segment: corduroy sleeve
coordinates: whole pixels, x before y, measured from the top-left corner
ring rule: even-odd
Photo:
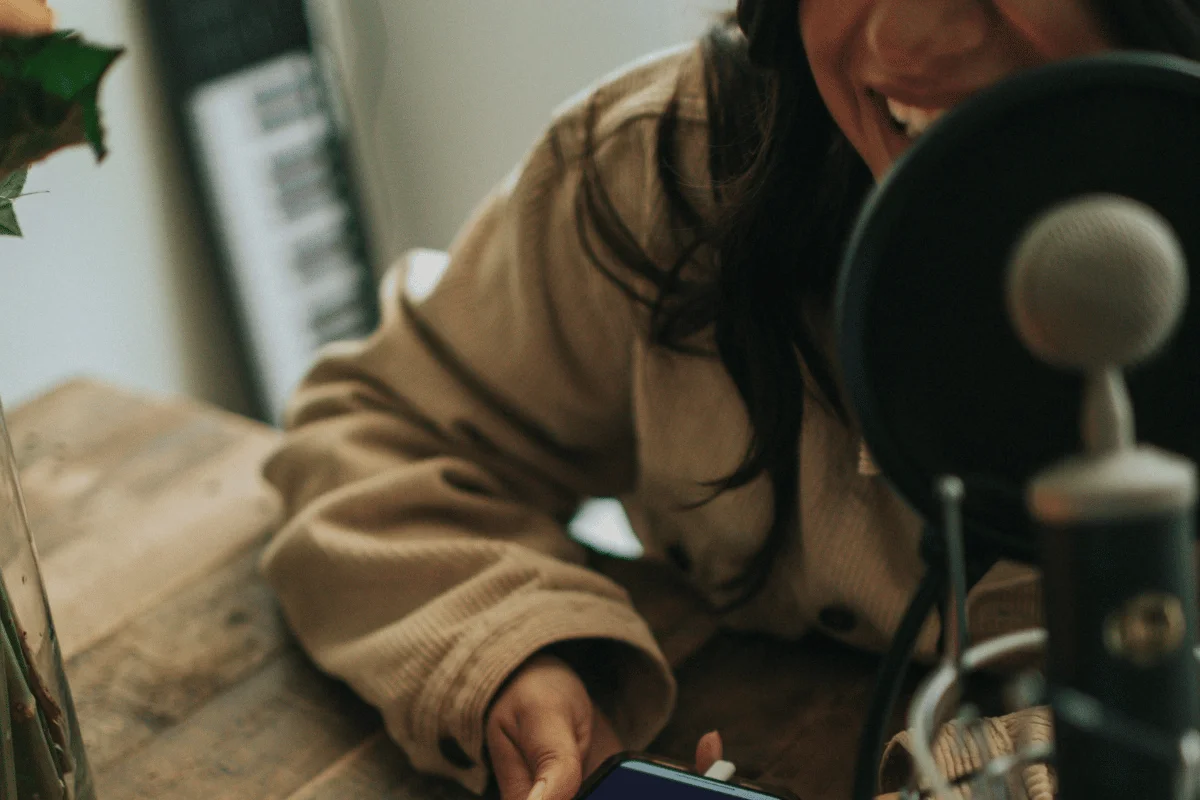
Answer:
[[[585,158],[589,114],[582,107],[561,118],[462,231],[444,262],[435,254],[417,255],[390,271],[382,289],[382,322],[372,337],[326,350],[296,393],[288,414],[286,438],[264,471],[285,501],[286,523],[264,554],[263,567],[293,630],[315,662],[381,710],[388,730],[420,770],[452,777],[477,793],[486,787],[483,716],[497,688],[527,657],[554,643],[589,639],[603,647],[611,715],[627,747],[644,748],[667,722],[676,692],[669,668],[649,630],[618,585],[581,566],[584,554],[564,530],[582,497],[619,495],[633,485],[636,472],[631,403],[631,360],[639,322],[633,300],[593,262],[578,224],[586,169],[597,168],[621,218],[635,228],[655,208],[654,119],[625,109],[622,124],[591,130],[596,149]]]

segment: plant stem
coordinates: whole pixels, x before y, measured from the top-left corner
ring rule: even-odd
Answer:
[[[15,767],[15,760],[13,742],[13,717],[8,688],[7,673],[11,668],[6,658],[0,658],[0,692],[0,800],[18,800]]]
[[[7,630],[5,630],[2,644],[6,678],[6,689],[9,701],[10,715],[14,722],[31,718],[36,715],[37,711],[36,701],[22,675],[22,666],[9,637]]]
[[[56,762],[61,777],[74,772],[74,761],[71,754],[70,743],[65,715],[46,682],[45,678],[35,664],[25,633],[18,628],[18,634],[29,668],[26,674],[41,714],[41,722],[50,740],[55,746]]]
[[[74,771],[74,763],[64,714],[37,666],[25,633],[16,621],[11,602],[2,574],[0,574],[0,620],[13,643],[21,672],[26,678],[43,716],[42,722],[55,746],[59,775],[64,776]],[[52,646],[49,641],[46,646]]]
[[[34,782],[38,800],[61,800],[65,791],[64,780],[73,767],[61,709],[55,701],[37,667],[25,634],[16,620],[5,582],[0,573],[0,626],[3,630],[4,657],[7,665],[6,674],[13,723],[14,755],[21,745],[32,769],[31,777]]]
[[[31,771],[30,777],[35,784],[36,796],[41,800],[62,800],[65,789],[37,703],[25,681],[18,665],[18,655],[4,627],[3,644],[7,688],[11,705],[11,717],[14,740],[14,761],[17,748],[23,749]]]

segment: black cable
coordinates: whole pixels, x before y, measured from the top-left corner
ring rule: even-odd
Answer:
[[[898,697],[919,635],[932,610],[943,597],[946,590],[947,574],[943,561],[929,559],[929,566],[900,623],[878,673],[874,690],[861,733],[855,772],[853,800],[874,800],[878,790],[878,773],[882,758],[887,730]]]

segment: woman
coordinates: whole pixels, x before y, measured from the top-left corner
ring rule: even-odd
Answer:
[[[750,46],[734,25],[718,26],[700,43],[635,65],[563,111],[516,172],[486,201],[455,242],[448,265],[432,289],[393,272],[383,287],[383,323],[371,339],[326,351],[295,396],[286,440],[265,471],[286,500],[287,522],[265,556],[265,570],[295,631],[314,659],[381,709],[390,732],[416,765],[482,791],[493,772],[504,800],[568,800],[588,771],[614,751],[647,746],[672,712],[672,666],[689,648],[656,640],[668,627],[638,614],[621,586],[586,566],[587,555],[564,532],[581,497],[620,497],[649,558],[687,576],[715,624],[794,637],[816,628],[860,648],[884,648],[919,578],[918,522],[877,478],[841,403],[828,316],[835,266],[863,195],[941,110],[1022,69],[1122,46],[1200,56],[1200,1],[1180,0],[764,0],[739,8]],[[1002,566],[974,591],[972,621],[979,638],[1036,622],[1034,577]],[[719,755],[719,741],[706,737],[697,756],[704,763]],[[938,634],[931,625],[920,646],[928,655]]]

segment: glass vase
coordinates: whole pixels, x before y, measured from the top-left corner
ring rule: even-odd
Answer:
[[[95,793],[39,567],[36,548],[29,529],[15,461],[3,409],[0,404],[0,599],[0,622],[3,656],[0,660],[4,680],[0,680],[0,798],[16,800],[94,800]]]

